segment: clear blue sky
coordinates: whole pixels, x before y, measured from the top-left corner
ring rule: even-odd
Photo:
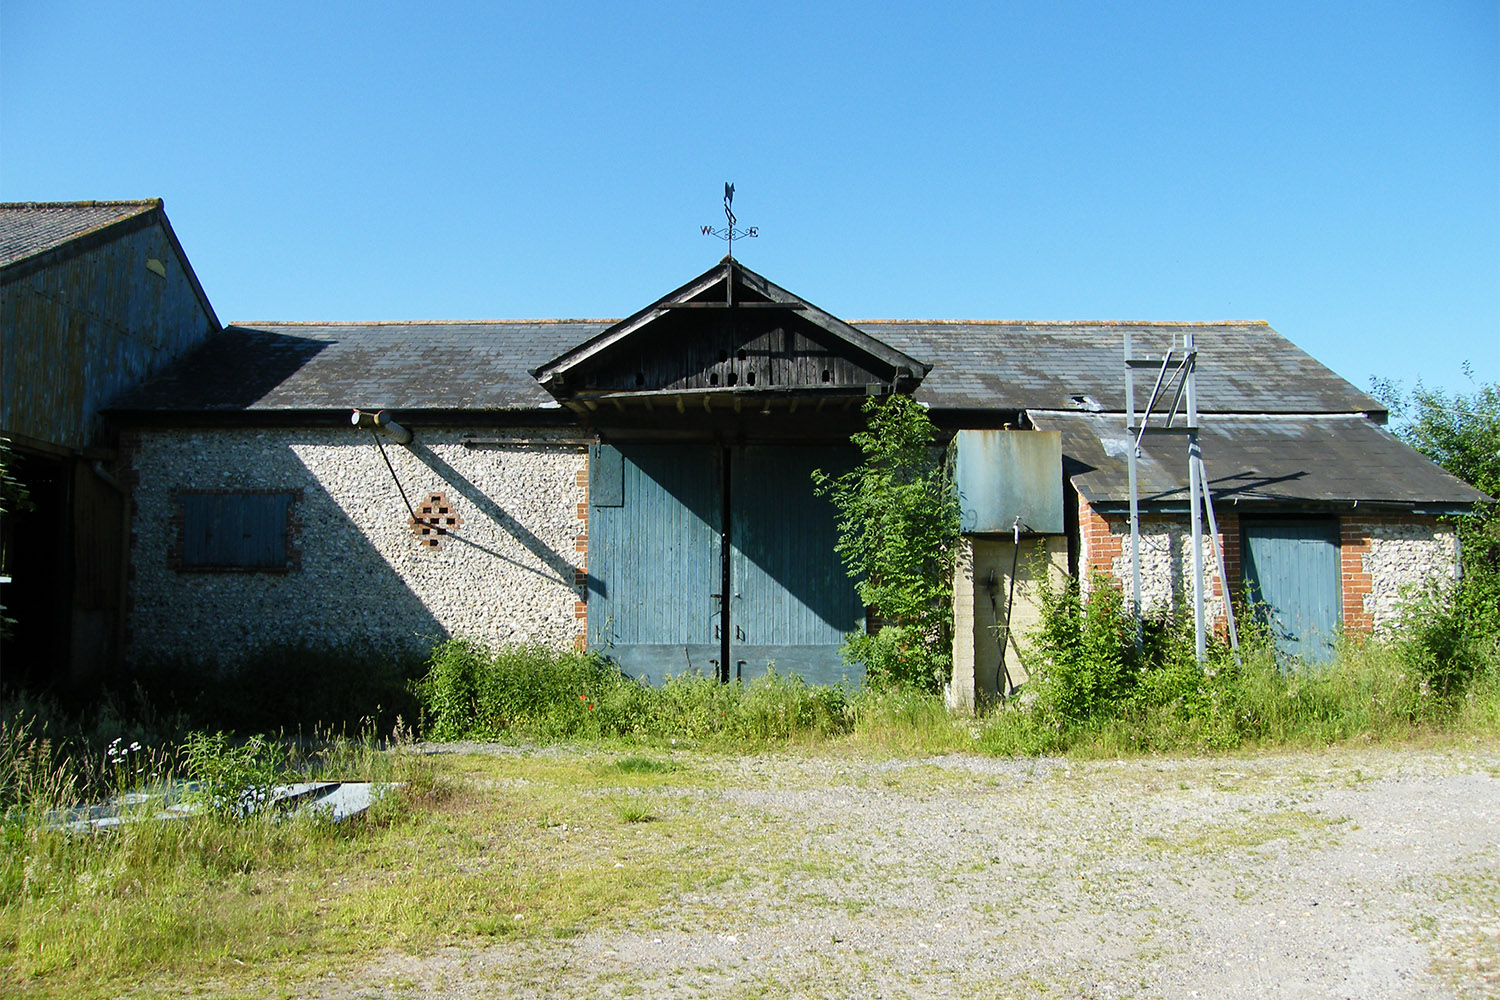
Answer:
[[[1264,319],[1362,389],[1372,374],[1464,390],[1463,362],[1483,381],[1500,380],[1500,22],[1495,1],[1386,3],[594,4],[149,3],[6,0],[0,8],[0,198],[10,201],[165,197],[169,217],[223,321],[623,316],[713,264],[724,251],[698,227],[721,223],[722,182],[735,181],[740,222],[761,229],[736,255],[772,279],[845,318]]]

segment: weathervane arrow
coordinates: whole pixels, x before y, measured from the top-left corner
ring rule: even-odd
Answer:
[[[728,244],[728,256],[732,259],[734,238],[754,238],[758,236],[758,227],[752,227],[742,230],[736,228],[737,218],[732,210],[732,203],[735,190],[734,184],[726,181],[724,188],[724,211],[728,225],[721,230],[707,225],[701,227],[701,233],[725,240]]]

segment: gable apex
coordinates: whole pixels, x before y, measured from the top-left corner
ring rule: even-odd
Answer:
[[[932,367],[821,309],[727,256],[719,264],[635,313],[530,372],[554,397],[565,401],[583,394],[635,395],[679,391],[774,389],[783,392],[867,391],[872,382],[880,384],[880,391],[912,391]]]

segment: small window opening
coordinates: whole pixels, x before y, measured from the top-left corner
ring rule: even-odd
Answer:
[[[724,362],[728,360],[728,355],[727,351],[721,350],[718,353],[718,359],[720,363]]]
[[[824,383],[831,383],[831,372],[827,369],[822,369],[821,380]]]
[[[710,386],[718,386],[719,382],[718,375],[717,373],[710,373],[709,380]]]
[[[742,349],[737,352],[737,360],[744,361],[748,358],[745,350]]]
[[[750,386],[754,386],[756,382],[756,374],[753,370],[746,373],[746,383]]]
[[[727,377],[727,386],[736,386],[738,379],[736,373],[729,373]]]
[[[644,373],[638,372],[635,375],[635,383],[636,387],[643,387],[645,383]]]

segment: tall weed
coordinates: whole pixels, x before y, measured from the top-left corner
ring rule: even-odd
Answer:
[[[427,734],[435,739],[516,738],[543,740],[592,740],[634,737],[658,740],[676,739],[697,745],[714,744],[760,745],[797,739],[826,738],[848,731],[852,723],[848,691],[842,687],[819,687],[772,672],[747,683],[726,684],[698,675],[680,675],[652,687],[625,676],[612,664],[597,655],[559,652],[532,646],[510,646],[491,651],[471,642],[451,641],[436,648],[426,677],[418,684]]]

